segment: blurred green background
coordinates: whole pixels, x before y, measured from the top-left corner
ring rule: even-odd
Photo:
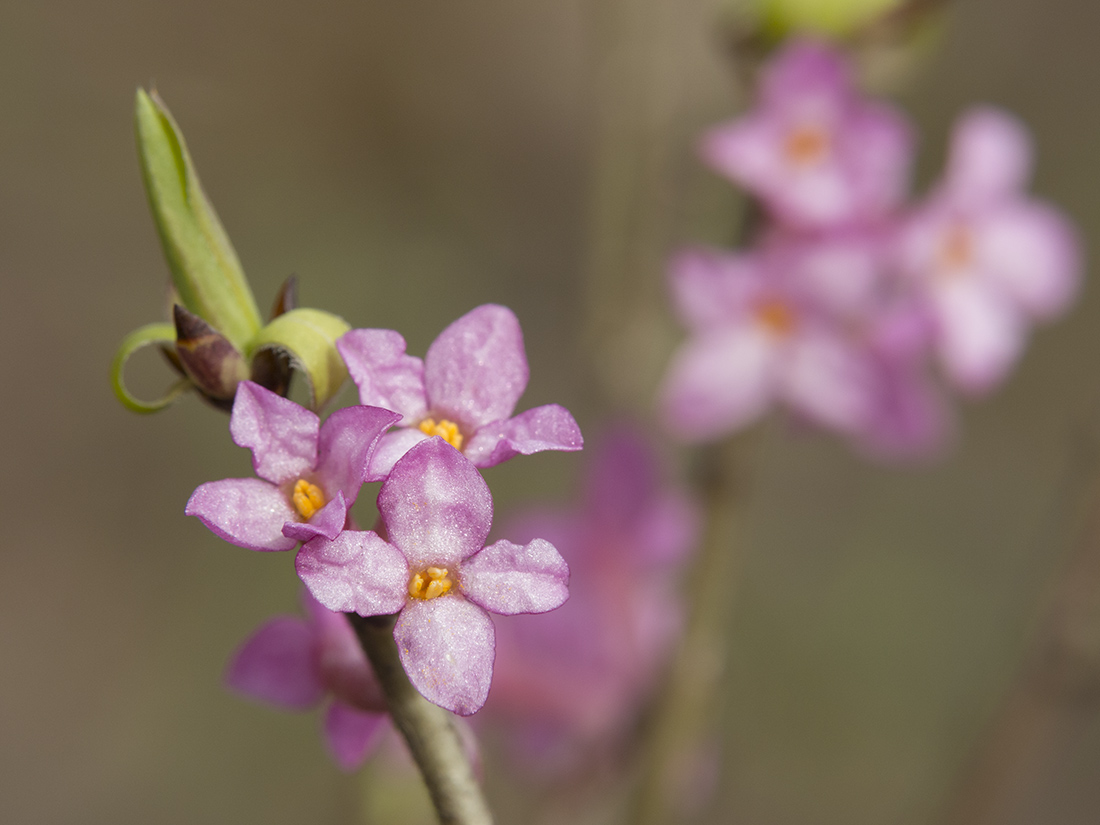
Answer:
[[[718,33],[719,3],[690,0],[483,2],[150,3],[5,3],[0,9],[0,250],[5,534],[0,577],[0,821],[9,823],[394,822],[420,799],[402,781],[340,776],[322,751],[318,715],[285,715],[246,702],[221,688],[221,670],[237,644],[270,614],[297,609],[291,554],[258,555],[224,544],[181,511],[201,481],[250,473],[247,452],[231,446],[224,417],[190,398],[156,417],[132,416],[111,397],[106,368],[122,335],[163,315],[167,274],[141,186],[130,120],[135,87],[154,83],[171,108],[264,308],[286,275],[298,274],[303,303],[336,311],[355,325],[399,328],[418,354],[449,321],[484,301],[511,305],[523,322],[533,377],[523,407],[556,401],[574,409],[583,429],[595,430],[604,408],[586,382],[585,273],[590,268],[593,161],[608,154],[607,135],[627,135],[623,148],[658,145],[662,230],[637,272],[639,295],[659,295],[658,261],[675,243],[729,237],[733,193],[692,158],[692,136],[739,104]],[[750,823],[931,823],[1020,664],[1050,579],[1074,542],[1096,462],[1100,299],[1090,283],[1067,321],[1038,331],[1020,368],[996,396],[963,409],[959,449],[936,465],[906,469],[871,466],[837,443],[769,429],[762,444],[747,515],[751,544],[730,637],[731,670],[720,727],[724,769],[708,821]],[[971,102],[996,102],[1032,125],[1040,154],[1034,190],[1074,216],[1087,241],[1100,235],[1099,160],[1100,6],[1081,0],[974,0],[959,3],[939,42],[898,96],[920,126],[924,181],[940,166],[951,120]],[[1100,722],[1086,705],[1028,806],[1015,812],[1019,823],[1094,823],[1100,819]],[[576,458],[546,453],[489,472],[500,511],[532,501],[568,499]],[[131,382],[150,397],[168,376],[148,352],[134,360]],[[607,77],[635,78],[610,129]],[[674,335],[667,319],[648,345],[657,364]],[[504,801],[508,821],[534,821]],[[662,101],[649,119],[650,92]]]

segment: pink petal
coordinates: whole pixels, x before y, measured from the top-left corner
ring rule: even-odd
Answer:
[[[324,727],[326,741],[331,754],[341,769],[350,772],[358,768],[379,743],[386,728],[383,723],[388,719],[386,714],[360,711],[337,701],[331,704],[325,714]]]
[[[1019,312],[1003,297],[985,287],[978,280],[959,278],[940,286],[934,296],[938,325],[938,349],[949,377],[959,388],[976,393],[986,392],[1003,379],[1021,352],[1026,334],[1024,321]]]
[[[379,494],[378,507],[387,529],[389,539],[405,556],[414,570],[430,565],[451,568],[483,547],[492,521],[492,500],[489,489],[475,466],[440,437],[433,437],[413,446],[394,467]]]
[[[316,537],[320,536],[330,540],[334,540],[344,528],[347,520],[348,507],[341,492],[337,491],[336,496],[306,522],[295,519],[287,522],[283,525],[282,534],[299,542],[307,542]]]
[[[318,640],[319,654],[319,668],[322,682],[338,701],[360,710],[375,712],[385,712],[386,704],[381,688],[347,616],[343,612],[330,611],[318,602],[304,589],[305,605]]]
[[[302,546],[296,558],[296,570],[314,598],[330,611],[354,612],[364,616],[393,614],[400,610],[407,597],[409,571],[403,555],[373,532],[343,531],[331,542],[320,536]]]
[[[503,422],[494,422],[478,430],[463,451],[467,458],[480,468],[495,466],[517,455],[528,455],[546,450],[575,451],[582,449],[583,441],[579,427],[570,412],[559,405],[551,404],[529,410]]]
[[[841,105],[851,96],[852,83],[848,63],[840,52],[819,41],[806,38],[790,40],[767,65],[760,82],[761,101],[764,105],[775,106],[787,105],[792,100],[812,102],[819,107],[826,104]]]
[[[775,387],[776,352],[774,342],[750,325],[741,327],[705,334],[689,340],[674,357],[663,384],[661,395],[663,419],[669,429],[688,440],[699,441],[711,439],[739,429],[760,416],[772,401]]]
[[[402,664],[413,685],[426,699],[459,715],[468,716],[480,709],[486,700],[490,686],[495,648],[494,628],[489,615],[480,607],[455,595],[449,594],[427,601],[411,600],[400,614],[394,633]]]
[[[837,336],[823,330],[805,332],[792,342],[784,365],[782,394],[791,405],[817,423],[846,432],[855,431],[866,421],[870,411],[873,389],[873,380],[867,355],[857,350]]]
[[[313,629],[303,620],[293,617],[277,617],[259,628],[235,653],[226,674],[226,683],[235,690],[256,699],[289,709],[302,710],[312,707],[320,701],[324,692],[316,659],[317,641]]]
[[[977,266],[982,273],[999,284],[1029,313],[1038,318],[1048,319],[1064,312],[1076,294],[1081,274],[1080,246],[1073,227],[1060,212],[1044,204],[1029,201],[1015,203],[985,216],[975,230]]]
[[[371,458],[366,481],[373,481],[385,480],[389,475],[397,461],[415,445],[427,439],[429,436],[415,427],[399,427],[381,436]]]
[[[316,415],[293,402],[274,393],[250,381],[242,381],[238,386],[229,428],[235,444],[252,449],[254,470],[259,477],[276,484],[298,477],[314,468],[316,463],[319,420]]]
[[[1020,121],[1006,112],[990,107],[977,107],[970,110],[959,119],[953,131],[945,182],[953,201],[971,204],[992,201],[1017,194],[1026,184],[1031,172],[1032,150],[1028,132]]]
[[[195,490],[185,508],[185,514],[198,517],[210,530],[223,539],[239,546],[259,551],[283,551],[292,549],[297,543],[294,539],[285,537],[282,532],[285,523],[296,520],[297,514],[283,493],[271,483],[259,479],[228,479],[204,483]]]
[[[514,313],[505,307],[491,304],[477,307],[448,326],[431,345],[425,359],[425,382],[431,411],[438,416],[451,419],[470,431],[490,422],[510,417],[527,384],[529,374],[520,325]]]
[[[369,476],[368,467],[380,436],[400,419],[398,414],[378,407],[364,406],[353,406],[336,411],[321,425],[318,449],[317,479],[328,495],[334,496],[339,489],[349,507],[353,504],[362,485]]]
[[[558,552],[548,541],[536,539],[525,545],[519,545],[506,541],[498,541],[466,560],[461,567],[461,591],[474,602],[490,612],[506,615],[525,613],[543,613],[561,606],[568,597],[569,568]]]
[[[350,376],[360,391],[360,404],[396,411],[401,414],[403,426],[414,426],[428,414],[424,377],[424,365],[421,359],[406,354],[406,342],[400,334],[392,330],[374,329],[358,329],[349,331],[337,341],[336,345],[348,368]]]
[[[669,283],[673,299],[682,320],[689,328],[702,329],[722,324],[744,315],[751,299],[759,290],[763,273],[758,255],[731,254],[705,249],[689,249],[679,252],[669,263]]]

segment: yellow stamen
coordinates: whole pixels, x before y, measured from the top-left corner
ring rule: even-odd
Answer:
[[[437,422],[430,417],[423,420],[417,427],[428,436],[439,436],[456,449],[461,450],[464,438],[457,424],[447,419],[442,419]]]
[[[759,304],[756,308],[756,319],[765,326],[772,333],[779,336],[786,336],[793,331],[797,320],[794,312],[788,304],[778,299],[767,299]]]
[[[446,568],[431,567],[416,573],[410,578],[408,588],[409,597],[421,600],[430,600],[446,594],[452,589],[453,582],[449,576],[449,572]]]
[[[787,134],[783,147],[786,158],[796,165],[810,165],[824,160],[830,150],[830,139],[827,131],[812,125],[800,125]]]
[[[303,519],[308,520],[318,510],[324,507],[326,503],[323,492],[318,486],[300,478],[295,484],[292,494],[292,501],[296,509]]]

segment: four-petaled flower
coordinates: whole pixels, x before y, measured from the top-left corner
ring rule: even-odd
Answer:
[[[872,221],[885,216],[904,199],[912,150],[910,129],[902,114],[886,104],[861,98],[854,87],[846,61],[832,49],[811,40],[796,40],[782,50],[763,72],[756,109],[709,131],[700,145],[703,158],[710,166],[756,195],[780,222],[803,229],[834,227],[845,223]]]
[[[219,537],[245,548],[264,551],[284,551],[319,535],[333,540],[345,526],[348,510],[365,481],[379,480],[367,471],[371,456],[380,437],[400,416],[377,407],[355,406],[336,411],[322,424],[314,413],[248,380],[238,386],[229,428],[235,444],[252,449],[254,470],[259,478],[227,479],[204,483],[195,490],[185,508],[185,514],[196,516]]]
[[[495,648],[495,633],[489,612],[507,615],[544,612],[560,606],[567,599],[568,567],[551,543],[537,538],[524,546],[501,540],[485,548],[492,517],[492,497],[477,468],[439,436],[414,445],[396,464],[379,493],[378,506],[387,540],[374,531],[344,531],[333,541],[318,536],[300,549],[295,566],[314,597],[326,608],[368,616],[400,613],[393,631],[402,664],[414,687],[429,700],[460,715],[471,715],[484,704],[490,686]]]
[[[913,212],[903,230],[899,253],[899,266],[926,299],[934,327],[934,343],[948,376],[962,389],[982,393],[1001,381],[1021,352],[1032,319],[1050,319],[1068,308],[1080,280],[1080,250],[1072,227],[1062,214],[1049,205],[1026,197],[1022,192],[1030,172],[1031,148],[1027,131],[1015,118],[998,110],[985,107],[966,112],[954,129],[946,175],[925,203]]]
[[[324,735],[330,751],[343,770],[353,770],[361,764],[384,731],[387,708],[380,686],[346,617],[326,609],[306,593],[304,599],[307,617],[278,616],[264,624],[243,643],[232,659],[226,673],[226,683],[238,692],[267,703],[290,710],[306,710],[316,706],[329,694],[332,698],[324,717]]]
[[[584,443],[578,426],[569,411],[556,404],[543,405],[512,417],[513,409],[526,388],[529,374],[520,324],[512,311],[500,305],[481,305],[451,324],[434,341],[423,360],[406,354],[406,342],[396,330],[360,329],[349,331],[336,344],[359,391],[361,403],[401,412],[399,428],[382,436],[371,465],[372,473],[383,477],[411,446],[431,436],[441,436],[480,468],[491,467],[519,454],[526,455],[545,450],[579,451]]]

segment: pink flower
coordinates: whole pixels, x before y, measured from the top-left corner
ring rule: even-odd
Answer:
[[[674,356],[661,388],[661,409],[668,428],[687,440],[709,440],[749,425],[777,402],[783,402],[814,423],[849,434],[857,432],[869,416],[874,377],[870,357],[814,291],[791,279],[787,270],[776,270],[772,257],[763,253],[735,255],[706,250],[689,250],[678,255],[671,264],[670,277],[674,300],[692,335]]]
[[[328,610],[305,594],[306,619],[290,616],[276,617],[258,629],[235,654],[226,673],[226,683],[238,692],[267,703],[291,710],[307,710],[321,703],[326,696],[333,697],[325,714],[324,731],[329,749],[337,763],[345,770],[352,770],[359,766],[378,741],[386,715],[386,704],[375,676],[346,617]]]
[[[764,70],[755,109],[706,133],[701,144],[701,154],[708,164],[758,197],[779,222],[802,228],[818,228],[874,220],[890,213],[904,197],[912,151],[909,125],[900,113],[886,104],[860,98],[853,85],[845,59],[822,43],[799,39],[784,48]]]
[[[701,517],[695,505],[665,482],[652,449],[635,429],[622,427],[610,433],[595,447],[575,506],[564,512],[532,512],[512,523],[509,533],[524,538],[537,535],[550,538],[569,563],[572,575],[569,601],[554,613],[538,617],[519,617],[499,628],[496,679],[486,710],[520,726],[519,733],[545,732],[543,741],[562,749],[571,747],[589,754],[625,734],[635,719],[678,635],[682,619],[676,572],[697,539]]]
[[[380,435],[399,418],[394,412],[362,405],[338,410],[322,424],[315,414],[251,381],[242,381],[238,386],[229,428],[235,444],[252,449],[254,470],[259,478],[227,479],[201,484],[191,495],[184,513],[196,516],[222,539],[251,550],[285,551],[318,535],[334,539],[345,526],[347,513],[365,480],[378,480],[370,476],[367,468]]]
[[[344,531],[333,542],[322,536],[306,543],[297,555],[297,571],[316,599],[327,608],[367,616],[400,613],[394,631],[401,661],[414,687],[429,700],[462,716],[474,714],[485,702],[492,676],[496,634],[489,614],[545,613],[566,601],[569,569],[551,544],[538,538],[522,546],[504,540],[484,547],[492,520],[492,497],[477,468],[440,437],[432,437],[413,446],[394,466],[379,495],[378,507],[388,541],[375,532]]]
[[[949,378],[961,388],[974,392],[985,392],[1001,381],[1021,353],[1031,321],[1054,318],[1068,307],[1076,292],[1081,272],[1080,251],[1072,226],[1057,209],[1021,194],[1030,174],[1031,148],[1024,126],[1003,111],[981,107],[967,112],[955,126],[946,175],[924,204],[914,211],[904,228],[898,258],[903,271],[926,300],[935,325],[934,343]]]
[[[512,417],[515,406],[526,387],[529,374],[519,322],[509,308],[495,305],[482,305],[447,326],[430,347],[424,360],[406,354],[405,340],[395,330],[359,329],[348,332],[336,343],[360,392],[361,403],[395,410],[402,415],[398,428],[382,437],[371,465],[372,473],[383,477],[411,446],[432,436],[441,436],[480,468],[493,466],[519,454],[526,455],[545,450],[579,451],[584,443],[572,414],[557,404],[544,405]]]

